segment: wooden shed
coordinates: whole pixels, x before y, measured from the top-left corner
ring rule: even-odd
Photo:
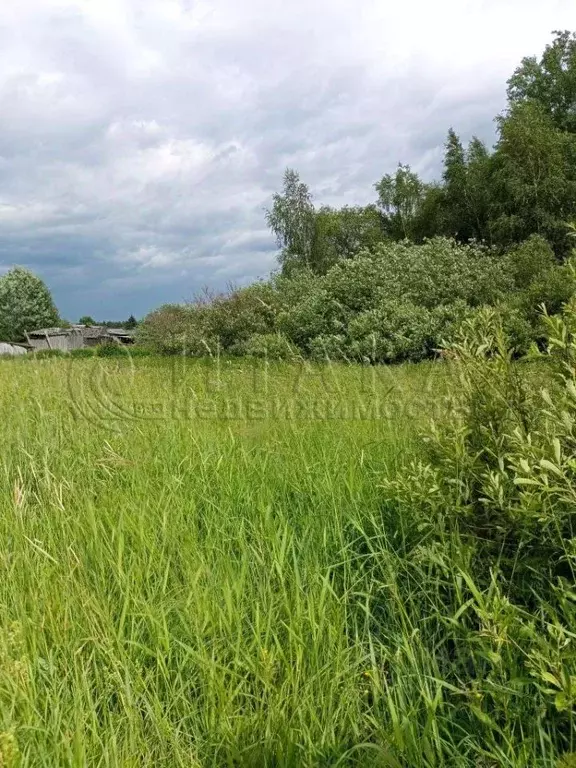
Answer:
[[[76,328],[47,328],[30,332],[26,334],[27,341],[29,346],[32,350],[43,350],[48,349],[66,351],[82,348],[84,345],[82,331]]]
[[[37,330],[26,334],[28,348],[35,350],[44,350],[49,349],[67,351],[87,347],[94,347],[106,343],[129,344],[134,343],[134,334],[122,328],[108,328],[104,326],[90,326],[74,325],[69,328],[49,328]]]

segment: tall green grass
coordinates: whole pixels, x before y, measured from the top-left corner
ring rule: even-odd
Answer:
[[[451,419],[443,407],[452,382],[442,364],[382,369],[210,362],[45,359],[0,361],[0,753],[2,766],[508,766],[553,765],[571,739],[534,720],[526,679],[505,626],[508,607],[498,583],[476,584],[472,547],[438,512],[431,469],[422,464],[417,486],[403,468],[427,456],[419,431],[432,419]],[[510,715],[484,707],[486,693],[478,687],[478,670],[483,668]],[[494,675],[500,663],[510,674]]]
[[[362,617],[354,616],[358,585],[347,545],[366,518],[379,513],[379,481],[415,443],[412,421],[427,400],[428,369],[400,368],[384,380],[361,379],[357,369],[321,369],[190,364],[183,369],[162,362],[139,361],[135,369],[122,362],[55,360],[0,362],[1,478],[0,514],[1,732],[19,748],[21,765],[82,765],[135,766],[360,764],[387,754],[388,724],[376,714],[381,656]],[[358,402],[365,395],[382,399],[382,418],[324,418],[318,401]],[[261,399],[297,405],[308,399],[319,413],[294,412],[291,418],[262,414]],[[246,419],[225,418],[223,403],[243,401]]]

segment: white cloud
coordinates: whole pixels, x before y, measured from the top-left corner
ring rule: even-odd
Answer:
[[[158,0],[21,0],[3,6],[0,17],[0,270],[13,262],[25,262],[46,276],[67,314],[123,314],[132,289],[129,311],[142,312],[163,301],[189,296],[201,285],[265,274],[274,264],[274,243],[264,230],[263,211],[287,164],[297,167],[324,203],[364,202],[373,198],[372,183],[402,159],[428,177],[438,171],[442,141],[450,124],[466,137],[477,131],[490,141],[493,116],[504,106],[505,81],[523,56],[542,51],[553,29],[576,27],[573,0],[405,0],[401,3],[366,0]]]

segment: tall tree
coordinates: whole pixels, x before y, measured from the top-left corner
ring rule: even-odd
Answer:
[[[272,208],[266,211],[266,222],[276,237],[278,245],[281,250],[279,257],[283,270],[288,270],[295,265],[304,265],[313,266],[312,262],[315,227],[315,211],[309,187],[301,181],[298,173],[292,169],[287,169],[284,174],[282,194],[274,194]]]
[[[508,83],[508,96],[511,106],[528,101],[535,101],[551,118],[557,128],[576,134],[576,33],[555,31],[555,40],[548,45],[540,59],[535,56],[525,58]]]
[[[490,206],[492,163],[491,157],[484,143],[474,136],[466,149],[453,129],[450,129],[445,146],[444,169],[443,173],[442,232],[462,242],[467,242],[473,239],[484,241],[490,240],[489,216]]]
[[[466,180],[466,201],[469,218],[469,225],[473,237],[480,241],[487,241],[491,240],[489,224],[491,191],[492,193],[492,170],[493,166],[490,154],[485,144],[477,137],[473,137],[466,150],[466,163],[467,167]]]
[[[467,171],[466,154],[462,142],[454,130],[450,128],[445,145],[444,166],[443,174],[445,210],[444,221],[445,233],[464,243],[471,238],[472,232],[469,221],[467,197]]]
[[[21,267],[14,267],[0,279],[0,340],[11,341],[19,341],[23,339],[26,332],[56,325],[59,321],[58,314],[50,293],[44,282],[37,276],[30,271]]]
[[[493,227],[498,240],[503,245],[521,241],[533,234],[541,234],[554,245],[557,252],[564,253],[567,247],[567,236],[565,222],[576,215],[576,168],[573,163],[576,137],[556,128],[552,116],[536,101],[528,101],[515,105],[508,114],[499,118],[499,140],[495,156],[496,170],[496,186],[493,204]]]
[[[323,272],[340,260],[353,258],[363,249],[371,250],[384,239],[382,215],[375,205],[363,206],[345,206],[339,210],[325,206],[316,213],[315,226],[315,235],[313,251],[313,264],[317,271]]]
[[[417,174],[412,171],[409,165],[399,164],[395,175],[388,174],[375,184],[375,188],[378,194],[378,203],[386,217],[386,227],[391,236],[395,239],[408,239],[414,236],[414,224],[419,211],[425,197],[426,187]]]
[[[422,201],[415,215],[412,226],[413,234],[412,240],[417,243],[422,243],[426,240],[445,233],[444,226],[445,210],[445,196],[444,189],[440,183],[433,183],[431,184],[426,184]]]

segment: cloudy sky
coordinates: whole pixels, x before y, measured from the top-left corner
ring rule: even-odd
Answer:
[[[444,136],[452,124],[466,139],[475,133],[492,143],[494,136],[493,118],[505,105],[505,81],[524,55],[541,52],[555,29],[576,29],[575,0],[155,0],[2,0],[0,15],[0,272],[15,264],[25,264],[46,279],[64,316],[73,321],[86,312],[100,319],[141,315],[163,302],[188,300],[205,285],[217,288],[266,275],[274,267],[275,247],[262,215],[288,166],[297,168],[320,204],[365,203],[374,199],[372,184],[400,161],[408,162],[428,180],[438,174]]]

